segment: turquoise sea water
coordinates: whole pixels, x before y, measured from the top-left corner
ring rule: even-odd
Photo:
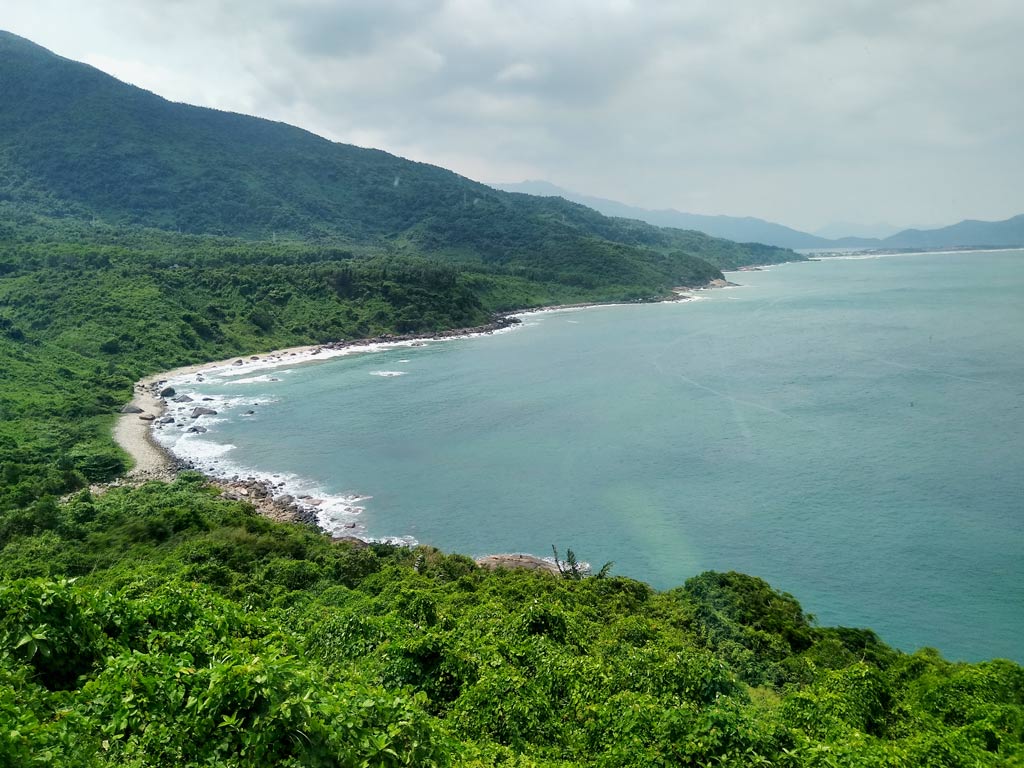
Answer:
[[[706,569],[743,571],[796,595],[821,624],[870,627],[900,649],[932,645],[955,660],[1002,656],[1024,661],[1024,251],[830,260],[730,275],[743,287],[704,293],[704,299],[688,303],[610,307],[526,316],[524,327],[509,333],[352,356],[268,372],[270,377],[209,377],[192,390],[216,397],[225,418],[177,447],[198,455],[219,455],[221,472],[253,467],[325,493],[367,493],[357,529],[373,536],[406,535],[449,551],[473,554],[516,551],[549,554],[553,543],[598,566],[613,559],[615,571],[667,589]],[[237,416],[257,401],[254,416]]]

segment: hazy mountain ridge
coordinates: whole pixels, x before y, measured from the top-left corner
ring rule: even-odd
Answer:
[[[798,249],[858,248],[873,249],[900,249],[987,246],[1002,247],[1024,245],[1024,214],[1001,221],[965,220],[949,226],[933,229],[906,229],[884,238],[851,236],[829,239],[756,218],[686,213],[672,209],[653,210],[632,206],[612,200],[575,193],[544,181],[523,181],[525,182],[494,185],[499,189],[542,196],[558,196],[590,207],[606,215],[638,219],[657,226],[695,229],[713,236],[744,242],[754,241],[782,247]]]
[[[606,215],[637,219],[657,226],[693,229],[718,237],[725,237],[741,242],[760,242],[786,248],[814,248],[826,243],[825,239],[778,224],[752,217],[737,217],[721,215],[705,215],[682,212],[674,209],[651,210],[628,205],[620,202],[603,198],[575,193],[544,181],[526,181],[518,183],[500,184],[494,186],[502,190],[542,196],[557,196],[588,206]],[[711,234],[729,232],[728,236],[721,234]]]

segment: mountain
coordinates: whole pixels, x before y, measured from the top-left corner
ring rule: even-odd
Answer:
[[[606,215],[640,220],[658,226],[697,230],[712,236],[743,242],[757,242],[787,248],[807,249],[825,247],[830,244],[827,239],[758,218],[693,214],[670,209],[653,210],[636,207],[612,200],[575,193],[544,181],[525,181],[518,183],[500,184],[495,186],[502,190],[548,197],[560,197],[589,207]]]
[[[778,224],[751,217],[712,216],[686,213],[671,209],[653,210],[630,206],[616,201],[574,193],[544,181],[526,181],[518,183],[496,185],[503,190],[548,197],[559,197],[588,206],[606,215],[637,219],[658,226],[694,229],[712,236],[743,242],[753,241],[786,248],[827,250],[834,248],[891,249],[917,249],[982,246],[1004,247],[1011,246],[1024,246],[1024,215],[994,222],[967,220],[950,226],[929,230],[907,229],[885,237],[867,237],[851,236],[828,238],[803,232]]]
[[[1024,213],[1006,220],[993,222],[974,220],[965,220],[953,225],[941,228],[928,230],[908,229],[880,241],[884,248],[931,248],[985,246],[1003,247],[1024,245]]]
[[[349,243],[512,270],[531,278],[573,285],[665,286],[710,278],[720,267],[788,260],[796,256],[774,247],[740,245],[693,232],[663,229],[638,222],[609,218],[576,203],[498,191],[439,167],[411,161],[380,151],[332,142],[301,129],[268,120],[171,102],[80,63],[67,60],[11,33],[0,33],[0,200],[9,210],[184,232],[261,239],[276,237]]]

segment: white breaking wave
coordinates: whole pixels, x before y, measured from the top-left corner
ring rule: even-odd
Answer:
[[[280,378],[266,374],[231,380],[230,379],[225,383],[232,384],[243,384],[279,382]]]

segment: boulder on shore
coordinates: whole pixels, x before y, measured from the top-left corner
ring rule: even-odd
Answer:
[[[143,413],[143,409],[137,406],[132,404],[128,404],[123,407],[120,412],[123,414],[136,414]]]
[[[147,421],[151,421],[155,420],[156,416],[152,414],[146,413],[142,413],[137,417],[141,420]]]
[[[499,568],[512,569],[537,570],[546,571],[555,575],[559,575],[559,570],[556,564],[532,555],[515,553],[517,554],[500,554],[484,556],[476,559],[477,565],[483,568],[494,570]]]
[[[369,544],[365,541],[356,537],[350,536],[332,536],[331,541],[335,544],[345,544],[355,549],[364,549],[369,547]]]

